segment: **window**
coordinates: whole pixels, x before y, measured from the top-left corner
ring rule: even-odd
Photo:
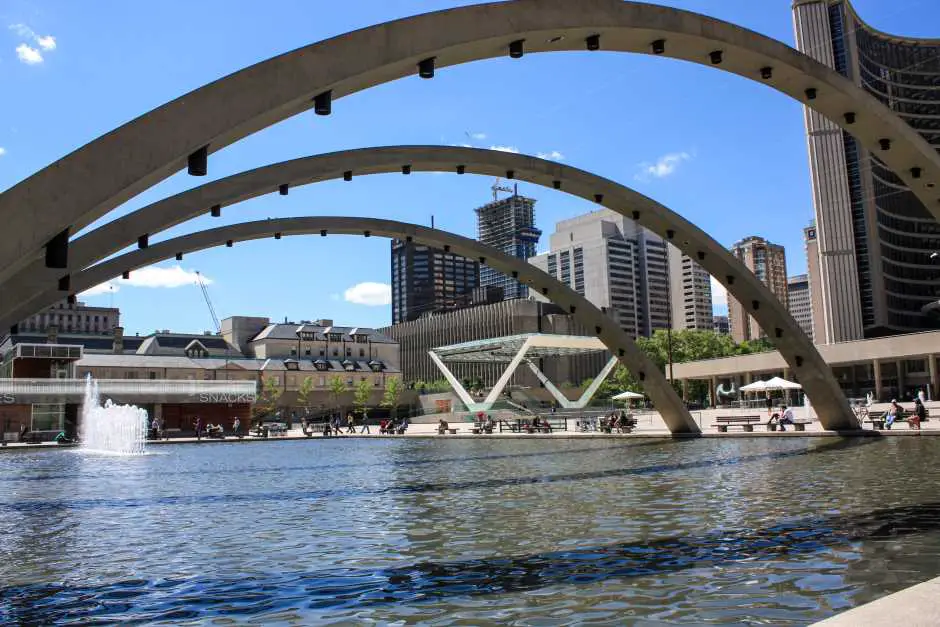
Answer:
[[[64,429],[65,413],[65,404],[34,404],[32,407],[31,426],[31,430],[36,431],[60,431]]]
[[[311,356],[312,351],[310,350],[312,349],[309,348],[305,349],[305,355],[307,356]]]
[[[157,376],[156,378],[157,373],[153,371],[150,371],[149,374],[149,379],[154,380],[157,378]]]
[[[346,348],[346,356],[348,357],[352,356],[352,349],[350,348]]]
[[[325,385],[325,377],[320,376],[318,380],[318,386],[320,387],[324,387]]]
[[[359,356],[361,357],[365,357],[365,349],[360,348],[359,351]]]

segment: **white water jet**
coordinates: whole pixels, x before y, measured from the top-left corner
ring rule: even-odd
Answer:
[[[81,448],[85,451],[118,455],[145,455],[145,443],[148,421],[147,411],[132,405],[115,405],[109,398],[102,406],[99,399],[98,385],[89,374],[86,379],[84,398],[81,413]]]

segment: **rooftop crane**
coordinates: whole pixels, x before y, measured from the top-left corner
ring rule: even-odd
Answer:
[[[200,288],[208,308],[217,333],[221,336],[221,326],[209,296],[207,286],[202,277],[199,271],[196,271],[196,282]]]
[[[494,184],[491,188],[493,195],[493,199],[494,201],[498,200],[498,192],[502,191],[510,194],[517,193],[517,188],[514,187],[500,186],[501,178],[497,177]]]

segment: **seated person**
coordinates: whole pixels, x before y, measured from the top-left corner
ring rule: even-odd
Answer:
[[[781,408],[781,413],[778,419],[778,423],[781,431],[786,431],[785,426],[786,424],[794,425],[794,416],[792,408],[788,408],[787,406],[783,405]]]
[[[438,426],[438,434],[443,435],[447,433],[449,428],[448,422],[442,418],[440,418]]]
[[[387,434],[387,429],[389,422],[388,420],[381,420],[379,424],[380,430],[380,434]]]
[[[488,415],[484,424],[484,432],[488,434],[492,434],[495,426],[495,422],[491,415]]]
[[[913,413],[908,418],[908,422],[909,428],[919,430],[922,421],[926,419],[926,408],[920,398],[914,398],[915,405]]]
[[[74,442],[72,439],[67,437],[64,431],[62,431],[55,437],[54,441],[58,444],[66,444]]]

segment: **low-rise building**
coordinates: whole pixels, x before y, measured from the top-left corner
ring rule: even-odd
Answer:
[[[367,381],[371,389],[368,404],[379,405],[389,379],[399,379],[398,343],[372,329],[334,326],[331,321],[272,324],[267,318],[227,318],[223,335],[159,332],[146,336],[124,336],[122,328],[115,328],[111,337],[59,332],[53,325],[45,335],[25,333],[7,336],[0,345],[0,401],[0,430],[14,435],[25,427],[33,431],[75,433],[83,381],[88,375],[97,380],[103,395],[142,407],[152,416],[162,417],[167,429],[190,430],[197,414],[206,423],[221,424],[228,430],[236,416],[246,425],[257,393],[262,389],[277,390],[279,407],[298,412],[330,408],[335,404],[351,405],[354,388]],[[343,382],[345,391],[337,398],[333,390],[335,377]],[[302,388],[307,390],[306,399],[299,399]],[[6,391],[13,395],[12,399],[1,396]]]
[[[908,401],[922,388],[930,399],[935,400],[940,396],[940,378],[937,360],[940,355],[940,332],[921,333],[817,346],[820,354],[832,370],[844,393],[850,398],[864,398],[870,391],[878,402],[894,399]],[[738,389],[742,385],[776,376],[794,381],[793,375],[782,356],[776,351],[674,364],[674,377],[686,383],[693,380],[708,381],[714,397],[715,386],[721,384]]]

